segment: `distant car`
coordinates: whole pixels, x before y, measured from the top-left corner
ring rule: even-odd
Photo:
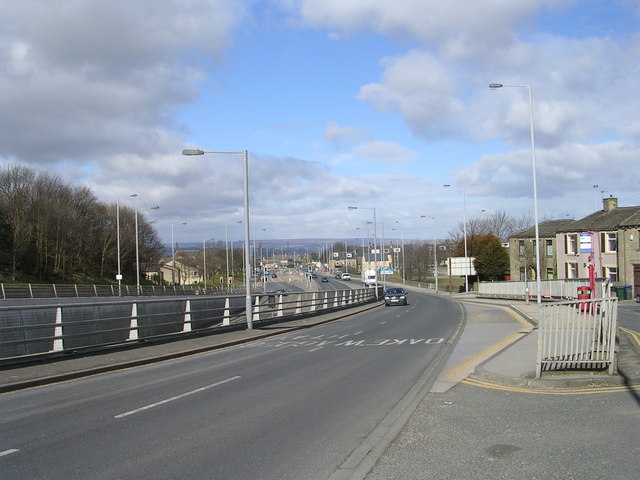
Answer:
[[[316,279],[318,278],[317,274],[313,273],[311,274],[311,278]]]
[[[342,273],[341,278],[342,280],[349,281],[351,280],[351,277],[349,273]]]
[[[336,274],[335,277],[337,279],[341,279],[341,274]]]
[[[274,273],[270,276],[273,278],[277,278],[277,274],[275,273]]]
[[[286,295],[287,293],[288,292],[284,289],[278,289],[276,292],[276,294],[279,294]]]
[[[329,282],[328,278],[326,276],[322,276],[324,277],[321,277],[321,282]]]
[[[408,293],[402,288],[388,288],[385,293],[385,306],[387,307],[391,305],[408,305],[407,298]]]

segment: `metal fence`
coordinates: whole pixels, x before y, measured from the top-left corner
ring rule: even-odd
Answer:
[[[540,306],[540,319],[538,327],[538,344],[536,366],[536,378],[540,377],[543,371],[578,369],[607,369],[610,375],[614,373],[617,330],[617,296],[597,299],[587,299],[576,301],[545,303]]]
[[[221,295],[228,294],[241,294],[245,291],[244,287],[225,288],[221,287],[202,287],[178,285],[174,286],[140,285],[139,287],[135,285],[101,285],[79,284],[26,284],[0,283],[0,299],[45,298],[65,298],[98,297],[131,296],[151,296],[217,294]]]
[[[537,282],[535,280],[527,282],[521,281],[487,282],[480,282],[478,285],[478,296],[494,298],[531,299],[537,298]],[[541,280],[541,298],[552,300],[577,299],[578,287],[589,285],[589,279],[551,279],[547,280]],[[606,296],[610,283],[608,279],[596,279],[596,292],[593,293],[598,297],[602,297]]]
[[[246,323],[244,295],[204,296],[181,299],[144,299],[95,303],[0,307],[0,361],[6,364],[45,354],[92,349],[99,347],[160,338],[192,332],[238,327]],[[259,294],[253,296],[252,320],[256,323],[291,319],[319,312],[352,307],[376,300],[375,289],[365,289],[279,294]]]

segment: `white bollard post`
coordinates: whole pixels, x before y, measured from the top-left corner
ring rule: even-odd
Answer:
[[[183,327],[182,332],[188,332],[192,331],[191,321],[191,317],[190,300],[186,301],[185,309],[185,313]]]
[[[130,322],[129,333],[127,341],[138,340],[138,328],[137,307],[137,303],[133,303],[132,305]]]
[[[222,326],[226,326],[230,325],[230,301],[229,297],[225,297],[225,307]]]
[[[63,351],[64,347],[62,325],[62,311],[61,307],[57,307],[56,312],[56,319],[55,323],[54,336],[59,338],[55,338],[53,344],[53,351]]]

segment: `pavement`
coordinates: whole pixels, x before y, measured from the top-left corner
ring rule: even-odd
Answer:
[[[540,379],[535,379],[538,309],[536,302],[529,303],[477,298],[472,294],[441,294],[459,302],[471,311],[475,307],[501,308],[511,312],[511,319],[498,330],[488,333],[476,316],[467,312],[465,324],[447,364],[431,391],[442,392],[463,381],[485,386],[498,385],[515,388],[540,389],[564,389],[621,385],[636,388],[640,387],[640,337],[620,331],[617,374],[611,375],[601,372],[577,371],[543,374]],[[280,323],[276,323],[251,330],[230,330],[223,333],[203,334],[195,332],[190,336],[160,343],[136,342],[124,347],[71,355],[17,365],[0,367],[0,393],[14,391],[173,359],[235,345],[332,321],[373,308],[378,308],[379,304],[371,304],[351,309]],[[483,330],[483,344],[478,344],[478,333]]]

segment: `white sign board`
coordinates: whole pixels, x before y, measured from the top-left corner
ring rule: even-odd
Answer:
[[[579,244],[580,249],[580,253],[592,253],[592,235],[589,233],[580,233]]]
[[[448,257],[447,260],[447,265],[448,273],[453,276],[472,276],[477,274],[473,265],[475,258],[473,257]]]

